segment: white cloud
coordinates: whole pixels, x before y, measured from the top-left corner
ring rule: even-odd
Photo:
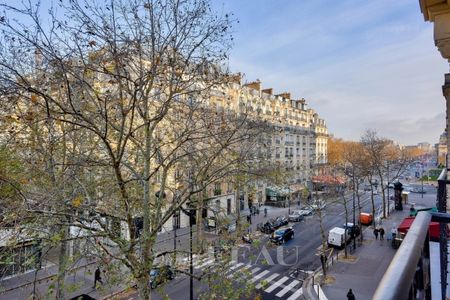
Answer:
[[[277,92],[290,91],[297,97],[305,97],[310,105],[326,120],[331,133],[349,139],[358,139],[365,129],[374,128],[385,136],[406,144],[422,141],[436,142],[443,129],[445,105],[441,90],[444,74],[448,69],[448,64],[442,59],[434,46],[431,24],[424,22],[417,4],[412,5],[410,1],[368,1],[357,5],[352,1],[341,1],[333,6],[321,7],[317,4],[296,4],[288,1],[287,9],[265,19],[260,34],[257,21],[254,28],[245,28],[243,33],[238,39],[231,61],[232,68],[247,73],[249,79],[260,78],[266,87],[273,87]],[[256,10],[251,18],[261,17]]]

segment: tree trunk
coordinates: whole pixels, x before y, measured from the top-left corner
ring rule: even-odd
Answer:
[[[357,182],[356,184],[357,188],[357,196],[358,214],[358,224],[361,229],[360,215],[361,217],[361,207],[360,198],[359,189],[360,185],[358,181]],[[363,230],[361,230],[360,237],[361,243],[363,240]]]
[[[345,197],[345,192],[343,195],[343,199],[345,215],[345,224],[349,223],[348,222],[348,214],[347,201]],[[344,236],[345,241],[344,250],[344,257],[346,258],[348,257],[347,246],[347,231],[345,231]]]
[[[64,291],[65,287],[65,276],[67,268],[68,263],[67,248],[67,244],[66,239],[67,241],[68,235],[67,229],[63,224],[58,231],[59,236],[60,234],[61,241],[58,256],[58,269],[56,289],[56,299],[60,300],[65,299],[65,295]]]
[[[204,199],[204,194],[203,192],[201,196],[200,194],[200,199],[198,204],[197,213],[196,211],[197,216],[196,229],[196,237],[197,245],[196,249],[198,253],[204,253],[203,240],[203,219]]]
[[[240,209],[240,189],[239,178],[236,183],[235,199],[236,211],[236,228],[237,232],[241,232],[241,228]]]

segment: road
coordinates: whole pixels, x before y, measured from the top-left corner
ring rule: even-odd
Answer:
[[[304,278],[320,266],[320,259],[318,255],[321,245],[320,224],[317,212],[307,217],[302,222],[289,224],[295,229],[295,238],[278,247],[271,244],[266,235],[261,234],[260,238],[261,242],[259,247],[251,247],[247,245],[240,245],[234,254],[235,263],[231,264],[223,269],[221,265],[215,265],[215,261],[212,255],[199,261],[194,261],[195,273],[199,274],[207,268],[221,272],[228,278],[248,282],[253,281],[263,299],[302,299],[302,292],[301,288]],[[177,278],[160,289],[153,292],[153,299],[164,299],[160,294],[165,293],[172,299],[189,299],[189,276],[178,273]],[[326,234],[330,228],[345,224],[345,216],[343,200],[341,199],[333,203],[329,203],[322,212],[323,226]],[[371,206],[370,193],[361,194],[361,201],[362,211],[371,212]],[[194,288],[195,294],[194,298],[206,291],[206,284],[194,279]],[[349,222],[352,222],[353,216],[351,194],[347,198]],[[375,195],[375,204],[377,208],[381,205],[381,195]],[[126,299],[138,299],[137,293],[126,296]]]
[[[260,234],[260,245],[254,248],[244,244],[238,246],[234,256],[233,263],[217,263],[212,254],[204,258],[194,262],[196,275],[200,274],[204,271],[210,270],[214,273],[220,273],[223,278],[231,279],[236,281],[235,285],[240,286],[244,282],[253,282],[262,299],[286,299],[290,300],[303,299],[302,282],[309,274],[321,266],[319,254],[321,244],[319,216],[317,212],[307,217],[302,222],[289,224],[295,229],[295,238],[279,247],[272,245],[268,240],[268,235]],[[160,289],[153,292],[153,299],[163,299],[162,294],[167,294],[170,299],[189,299],[189,276],[178,273],[177,278]],[[323,226],[326,234],[331,228],[345,224],[345,211],[342,199],[338,202],[329,203],[322,212]],[[436,197],[436,187],[429,185],[424,185],[425,194],[423,199],[417,194],[409,195],[417,206],[425,205]],[[361,192],[361,206],[363,212],[371,212],[370,192]],[[206,283],[194,280],[194,300],[200,295],[208,292]],[[353,205],[350,194],[347,198],[348,221],[352,223],[353,215]],[[375,204],[377,211],[381,211],[381,195],[375,195]],[[138,299],[137,293],[131,293],[125,299]],[[419,186],[419,184],[410,184],[411,187]],[[403,209],[410,209],[408,205]],[[393,195],[393,189],[389,193]]]

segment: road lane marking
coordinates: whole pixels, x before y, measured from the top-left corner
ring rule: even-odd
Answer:
[[[266,271],[263,271],[257,275],[252,279],[251,280],[251,281],[249,282],[254,283],[263,277],[270,272],[268,270],[264,270]]]
[[[285,288],[281,290],[281,291],[276,294],[277,297],[281,297],[283,296],[297,285],[300,283],[299,281],[295,280],[293,280],[290,284],[284,287]]]
[[[286,300],[297,300],[303,293],[302,287],[299,289]]]
[[[287,277],[285,276],[283,277],[279,280],[273,284],[268,288],[265,290],[264,291],[268,293],[272,292],[274,290],[290,278]]]
[[[280,275],[278,273],[274,273],[266,279],[264,280],[263,281],[267,283],[267,285],[271,283],[272,280],[273,282],[273,278],[274,279]],[[263,285],[262,282],[260,283],[256,286],[256,289],[260,289],[262,286]]]

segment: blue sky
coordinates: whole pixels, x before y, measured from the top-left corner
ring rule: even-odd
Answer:
[[[445,101],[441,91],[444,75],[448,70],[448,63],[442,58],[434,45],[432,24],[424,22],[417,0],[338,1],[260,0],[235,0],[219,1],[215,0],[214,5],[222,11],[231,11],[239,21],[234,28],[235,43],[230,60],[230,69],[245,73],[247,82],[259,78],[266,88],[273,87],[275,93],[289,91],[297,98],[304,97],[311,108],[315,109],[326,121],[330,132],[336,136],[357,141],[366,128],[375,129],[383,136],[405,144],[413,144],[423,141],[435,143],[445,126]]]

